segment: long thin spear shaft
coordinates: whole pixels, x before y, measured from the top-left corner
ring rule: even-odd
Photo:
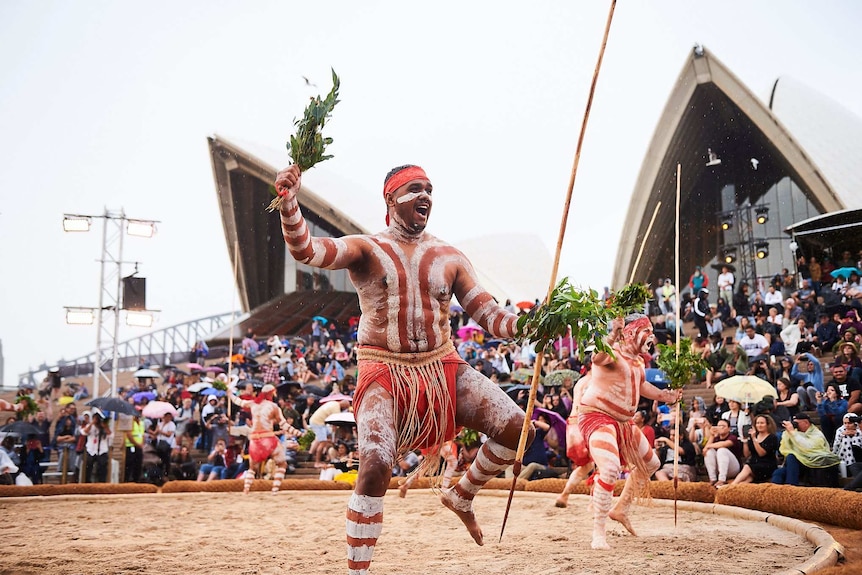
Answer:
[[[562,215],[555,256],[546,301],[549,300],[556,283],[561,251],[566,229],[569,210],[584,138],[599,73],[608,38],[615,7],[616,0],[612,0],[607,20],[602,43],[594,72],[574,158],[566,198]],[[525,416],[513,467],[513,478],[501,529],[500,536],[500,542],[503,536],[518,476],[521,470],[523,457],[531,423],[531,419],[542,365],[545,356],[542,349],[537,354],[528,402],[525,412]]]
[[[661,201],[658,201],[655,208],[647,229],[642,240],[640,247],[629,278],[629,283],[634,282],[634,276],[637,270],[646,242],[650,235],[651,230],[661,205]]]
[[[227,375],[229,384],[232,373],[232,364],[234,336],[236,309],[236,296],[238,277],[238,240],[235,239],[234,246],[234,253],[233,272],[234,280],[231,311],[232,309],[229,337],[228,364]],[[231,416],[231,406],[232,402],[228,395],[227,408],[227,413],[229,420]]]
[[[677,166],[676,197],[675,230],[675,288],[679,293],[679,269],[680,213],[680,190],[681,168],[679,162]],[[678,455],[680,420],[680,401],[677,401],[675,408],[675,430],[674,449],[673,470],[674,476],[673,480],[674,492],[674,526],[677,526],[678,482]],[[681,303],[677,296],[677,316],[675,322],[676,341],[675,354],[678,359],[680,352],[680,326],[681,322],[679,310]]]

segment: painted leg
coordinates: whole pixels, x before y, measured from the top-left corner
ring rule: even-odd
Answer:
[[[367,391],[360,408],[356,413],[358,441],[361,463],[354,491],[348,503],[346,524],[348,571],[349,575],[365,575],[371,564],[374,548],[382,529],[383,507],[384,496],[388,487],[396,457],[397,434],[394,426],[395,418],[392,398],[380,385],[374,384]]]
[[[483,535],[480,527],[476,521],[472,506],[474,496],[489,480],[495,477],[502,471],[514,463],[516,452],[512,449],[507,448],[490,438],[480,449],[474,461],[468,470],[453,488],[444,490],[440,495],[441,502],[461,519],[478,545],[483,545]]]
[[[606,519],[611,508],[614,486],[620,472],[620,463],[616,432],[613,426],[602,426],[593,432],[589,438],[589,444],[590,454],[599,470],[593,488],[592,503],[594,520],[591,549],[610,549],[606,539]]]
[[[246,470],[244,477],[244,484],[243,493],[247,495],[249,492],[255,478],[255,473],[252,467]]]
[[[587,478],[590,472],[593,468],[592,464],[581,466],[572,471],[563,490],[555,501],[555,506],[561,508],[566,508],[570,494],[572,493],[576,485]]]
[[[279,490],[286,471],[284,467],[278,467],[273,475],[272,490],[271,489],[272,494],[276,494]]]
[[[593,489],[592,502],[594,517],[594,521],[591,545],[593,550],[610,549],[606,539],[606,519],[610,510],[612,501],[614,486],[614,482],[607,482],[602,478],[606,475],[600,471],[599,476],[594,484]]]
[[[370,496],[353,493],[348,503],[346,523],[348,549],[347,554],[349,575],[366,575],[372,559],[374,548],[382,530],[383,504],[383,497]]]
[[[644,462],[647,468],[646,474],[635,466],[627,479],[621,496],[609,513],[610,518],[620,523],[633,535],[637,535],[628,517],[628,513],[635,495],[644,492],[650,477],[660,466],[660,461],[646,439],[640,431],[636,429],[635,436],[638,441],[638,454]]]

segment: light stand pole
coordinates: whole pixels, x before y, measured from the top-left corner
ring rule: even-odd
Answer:
[[[122,287],[123,241],[125,233],[145,237],[153,237],[157,221],[127,218],[122,208],[118,211],[111,211],[106,208],[102,215],[64,214],[63,226],[66,232],[80,232],[89,231],[91,219],[103,219],[102,250],[100,260],[100,282],[98,308],[73,308],[77,310],[87,310],[96,312],[97,333],[93,367],[93,397],[99,397],[100,383],[104,380],[112,396],[116,395],[116,385],[119,367],[118,340]],[[102,348],[103,337],[111,342],[111,365],[110,378],[102,368],[108,359]],[[92,314],[90,321],[71,322],[67,311],[67,323],[92,323]],[[105,311],[113,312],[112,322],[107,320]]]

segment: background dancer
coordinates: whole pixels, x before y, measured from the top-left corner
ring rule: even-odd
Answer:
[[[255,469],[262,466],[270,457],[275,467],[272,486],[272,494],[277,493],[286,472],[287,464],[285,449],[274,430],[276,424],[283,431],[291,436],[296,437],[303,434],[287,422],[279,406],[271,400],[276,390],[272,384],[266,384],[254,399],[250,400],[239,399],[232,393],[235,389],[231,383],[230,400],[239,407],[249,409],[251,413],[251,418],[249,438],[249,468],[245,472],[243,493],[248,494],[255,478]]]
[[[590,456],[597,468],[592,496],[594,523],[591,547],[595,549],[607,549],[605,523],[608,516],[622,523],[630,533],[636,534],[628,518],[628,512],[636,490],[643,491],[648,487],[649,478],[661,465],[652,447],[632,420],[641,396],[669,403],[677,402],[682,391],[661,390],[646,381],[643,354],[648,354],[655,341],[650,320],[642,314],[632,314],[625,319],[615,318],[607,342],[613,347],[615,358],[604,352],[593,355],[589,382],[585,383],[578,409],[578,427]],[[623,464],[632,469],[617,505],[611,508],[614,486]]]

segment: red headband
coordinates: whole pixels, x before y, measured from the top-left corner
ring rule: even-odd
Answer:
[[[388,194],[393,192],[410,181],[417,179],[428,179],[426,173],[421,167],[415,166],[410,166],[396,173],[386,181],[383,192],[384,198]],[[389,216],[387,212],[386,221],[386,225],[389,226]]]
[[[624,326],[624,333],[632,333],[644,328],[648,327],[652,327],[651,322],[648,317],[641,317]]]

